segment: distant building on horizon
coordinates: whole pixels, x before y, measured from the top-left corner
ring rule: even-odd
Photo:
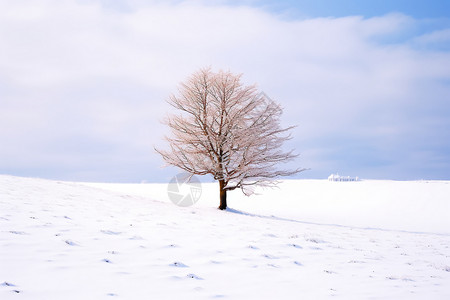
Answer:
[[[348,182],[346,181],[359,181],[359,179],[358,177],[342,176],[338,175],[340,174],[331,174],[328,178],[329,181]]]

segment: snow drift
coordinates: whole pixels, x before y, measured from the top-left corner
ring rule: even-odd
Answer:
[[[217,185],[204,184],[202,197],[195,207],[181,208],[168,202],[164,184],[124,185],[72,183],[5,176],[0,176],[0,299],[209,299],[213,298],[246,299],[352,298],[435,299],[450,298],[450,224],[445,215],[449,210],[450,186],[448,182],[413,182],[367,181],[341,183],[316,180],[284,181],[279,189],[259,191],[261,195],[245,199],[237,193],[230,193],[229,205],[235,209],[225,212],[217,211]]]

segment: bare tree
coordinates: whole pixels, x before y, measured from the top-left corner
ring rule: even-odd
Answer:
[[[219,181],[220,195],[220,204],[219,209],[227,209],[227,192],[239,188],[247,195],[252,194],[255,186],[272,186],[277,185],[275,179],[281,176],[287,176],[300,172],[304,169],[288,170],[277,170],[276,165],[281,162],[289,161],[297,156],[291,151],[284,153],[281,149],[282,143],[291,138],[288,131],[294,127],[281,128],[280,123],[282,108],[263,93],[258,92],[255,86],[245,86],[240,82],[241,75],[235,75],[229,72],[220,71],[216,74],[209,69],[201,69],[182,84],[179,90],[179,95],[172,95],[168,101],[172,106],[180,111],[180,115],[172,115],[167,118],[166,123],[170,128],[173,136],[166,138],[170,146],[170,150],[156,150],[168,164],[178,167],[191,174],[200,175],[210,174]]]

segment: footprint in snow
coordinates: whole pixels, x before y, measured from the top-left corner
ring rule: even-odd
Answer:
[[[189,278],[190,278],[198,280],[202,280],[204,279],[194,274],[191,273],[186,276]]]
[[[416,281],[412,279],[407,277],[404,277],[400,280],[405,281],[409,281],[413,282]]]
[[[322,248],[318,247],[310,247],[310,249],[315,250],[322,250]]]
[[[10,287],[11,285],[11,287],[16,286],[16,285],[9,282],[5,282],[7,281],[3,282],[4,283],[0,284],[2,286],[6,286]]]
[[[351,260],[347,263],[358,264],[362,264],[367,263],[365,261],[355,260]]]
[[[428,264],[428,267],[432,267],[438,270],[441,270],[446,272],[450,272],[450,266],[444,265]]]
[[[268,233],[270,234],[264,234],[264,236],[269,237],[277,238],[275,237],[278,237],[274,234]]]
[[[101,232],[108,235],[117,235],[121,234],[121,232],[108,230],[100,230],[100,232]]]
[[[18,235],[25,235],[28,234],[22,231],[18,231],[12,230],[8,232],[10,232],[10,233]]]
[[[170,265],[176,267],[182,267],[184,268],[189,267],[181,262],[175,262],[172,264]]]
[[[305,239],[306,241],[318,244],[321,243],[325,243],[325,241],[315,238],[311,238],[305,237]]]
[[[264,254],[263,256],[268,259],[277,259],[280,258],[269,254]]]
[[[210,263],[215,264],[221,264],[222,262],[217,261],[213,260],[210,260]]]
[[[295,244],[289,244],[289,246],[300,249],[304,248],[303,247],[299,245]]]
[[[79,245],[75,242],[71,240],[65,240],[65,243],[71,246],[77,246]]]
[[[166,245],[161,248],[179,248],[180,246],[176,244],[168,244],[170,245]]]

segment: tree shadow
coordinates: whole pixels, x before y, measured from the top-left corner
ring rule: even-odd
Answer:
[[[344,225],[329,223],[325,223],[311,222],[293,219],[281,217],[278,217],[274,215],[263,215],[245,212],[245,211],[235,209],[227,207],[225,211],[231,213],[246,216],[265,219],[292,222],[309,225],[327,226],[343,228],[351,229],[372,230],[387,232],[397,232],[417,234],[421,234],[443,236],[450,236],[450,234],[441,233],[425,232],[411,231],[403,230],[387,229],[375,227],[360,227],[356,226]]]

